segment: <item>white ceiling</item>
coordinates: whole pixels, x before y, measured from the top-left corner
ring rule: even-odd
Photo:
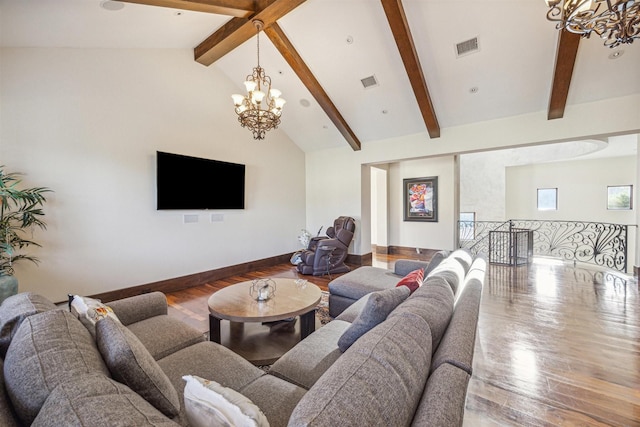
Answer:
[[[546,110],[549,102],[557,39],[554,24],[545,20],[546,6],[544,0],[404,0],[403,4],[441,128]],[[426,130],[392,35],[379,0],[308,0],[278,22],[361,142],[422,132]],[[101,0],[0,0],[0,44],[5,47],[193,48],[227,21],[230,17],[126,3],[121,11],[108,11],[101,7]],[[261,35],[261,63],[287,101],[281,127],[304,151],[344,146],[346,142],[266,36]],[[568,99],[568,105],[640,93],[640,43],[623,46],[624,54],[615,60],[607,59],[611,52],[598,38],[581,41]],[[255,64],[255,37],[213,64],[238,83],[238,91],[242,90],[241,82]],[[481,51],[456,59],[454,44],[478,36]],[[359,80],[370,75],[377,76],[379,86],[364,90]],[[300,100],[309,100],[310,106],[304,107]],[[612,79],[626,84],[609,84]],[[470,93],[471,87],[478,87],[477,93]]]

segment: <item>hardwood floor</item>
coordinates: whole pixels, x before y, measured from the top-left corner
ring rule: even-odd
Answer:
[[[464,426],[640,426],[640,304],[637,279],[626,276],[538,259],[530,265],[516,268],[489,265],[483,292],[474,358],[473,375],[469,384],[464,422]],[[171,313],[205,332],[208,328],[207,298],[216,290],[233,283],[260,277],[298,277],[295,268],[287,263],[277,266],[167,295]],[[398,255],[374,255],[372,265],[391,269]],[[326,290],[329,278],[303,276]]]

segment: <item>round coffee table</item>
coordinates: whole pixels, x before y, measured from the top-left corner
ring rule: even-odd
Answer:
[[[268,365],[273,363],[298,342],[316,329],[316,308],[321,299],[321,292],[319,287],[307,281],[301,286],[295,279],[281,278],[271,278],[276,284],[275,296],[265,301],[258,302],[250,296],[251,281],[243,282],[229,286],[212,294],[208,301],[209,310],[210,340],[224,345],[256,365]],[[271,328],[263,323],[281,321],[297,317],[301,319],[295,324],[295,328]],[[220,328],[222,323],[228,323],[229,327]]]

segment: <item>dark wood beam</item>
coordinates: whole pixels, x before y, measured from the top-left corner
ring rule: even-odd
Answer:
[[[264,30],[268,37],[288,63],[322,108],[355,152],[361,149],[361,144],[356,136],[322,87],[303,60],[295,48],[276,22]]]
[[[270,1],[259,1],[257,6],[256,13],[248,19],[246,18],[234,18],[197,46],[194,51],[195,60],[204,65],[210,65],[232,50],[252,37],[256,35],[256,29],[251,20],[258,19],[264,22],[264,29],[268,28],[278,20],[304,2],[306,0],[272,0]]]
[[[559,32],[555,63],[554,76],[551,93],[548,112],[548,120],[562,118],[564,114],[577,53],[581,36],[563,29]]]
[[[255,11],[255,7],[254,0],[119,0],[128,3],[132,3],[194,11],[233,16],[236,17],[247,17],[252,15]]]
[[[440,128],[434,110],[420,62],[414,45],[413,40],[402,4],[400,0],[381,0],[385,13],[401,56],[418,104],[424,121],[430,137],[437,138],[440,136]]]

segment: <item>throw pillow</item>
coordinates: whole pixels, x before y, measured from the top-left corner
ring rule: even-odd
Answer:
[[[129,329],[109,316],[96,323],[96,341],[99,349],[114,379],[125,384],[166,415],[172,417],[178,415],[180,408],[180,402],[177,392],[166,375],[149,352],[139,340]]]
[[[95,339],[95,326],[98,321],[106,317],[110,317],[119,322],[119,320],[111,308],[105,305],[99,300],[82,296],[74,295],[70,304],[71,312],[78,317],[78,318]]]
[[[374,292],[369,295],[367,302],[360,313],[351,325],[341,336],[338,341],[338,347],[342,353],[345,351],[360,337],[377,325],[385,320],[390,313],[403,301],[410,295],[410,291],[407,285],[381,291]]]
[[[214,381],[207,380],[196,376],[187,375],[182,377],[186,382],[184,393],[185,410],[189,425],[196,427],[236,426],[241,427],[268,427],[269,424],[264,414],[251,400],[232,389],[225,387]]]
[[[396,287],[404,286],[408,287],[411,294],[416,290],[422,285],[424,276],[424,269],[418,269],[409,273],[404,277],[397,283]]]

